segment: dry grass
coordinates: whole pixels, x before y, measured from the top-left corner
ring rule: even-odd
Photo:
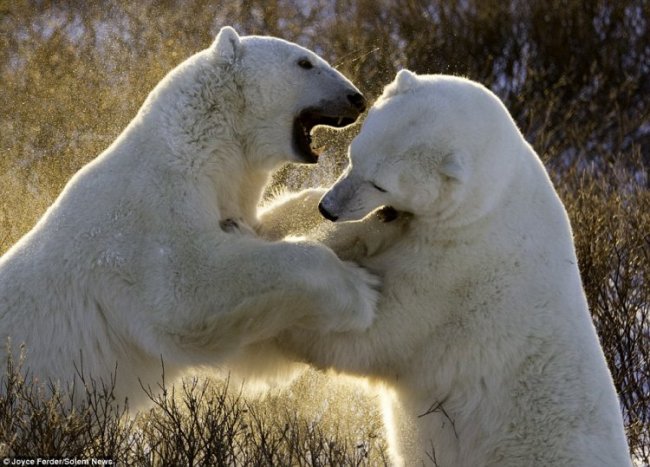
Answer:
[[[149,395],[151,410],[130,415],[126,402],[114,400],[113,384],[99,384],[80,375],[75,383],[83,387],[81,401],[70,388],[62,388],[34,381],[23,368],[21,362],[9,361],[1,379],[0,414],[0,457],[28,457],[37,455],[44,458],[111,459],[119,465],[157,466],[162,465],[210,466],[223,465],[259,466],[264,465],[327,466],[364,466],[386,464],[385,446],[380,434],[381,426],[377,412],[364,401],[358,406],[363,412],[363,423],[354,423],[356,431],[340,422],[346,418],[340,407],[337,420],[322,419],[324,414],[313,408],[293,405],[296,399],[301,400],[323,382],[311,375],[304,375],[290,392],[273,391],[262,400],[248,400],[235,388],[230,387],[229,382],[197,377],[188,378],[176,385],[142,389]],[[352,390],[338,387],[339,394],[352,406],[359,398]],[[318,424],[313,422],[316,416],[322,417]],[[344,436],[338,432],[343,426],[346,431]]]

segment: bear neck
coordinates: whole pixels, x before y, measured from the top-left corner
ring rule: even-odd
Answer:
[[[248,164],[240,164],[240,170],[225,170],[219,174],[218,180],[214,180],[214,185],[216,189],[217,205],[221,219],[243,220],[248,226],[253,227],[258,225],[257,211],[265,188],[270,178],[270,171],[248,166]]]
[[[140,111],[137,119],[141,124],[149,143],[156,141],[169,174],[191,179],[202,199],[202,205],[223,219],[242,220],[252,226],[256,224],[257,208],[273,167],[261,167],[250,160],[249,149],[242,141],[242,135],[246,133],[241,121],[245,112],[245,99],[235,81],[228,73],[203,66],[203,61],[208,58],[198,54],[180,67],[172,71],[152,92]]]
[[[536,193],[540,186],[540,177],[539,173],[541,164],[535,152],[518,133],[484,150],[503,155],[496,161],[492,160],[488,166],[479,166],[474,169],[473,178],[466,182],[467,189],[454,195],[455,199],[450,199],[445,207],[434,214],[417,216],[413,221],[420,226],[418,230],[430,232],[429,239],[445,241],[462,241],[471,239],[475,231],[484,232],[489,224],[495,222],[509,222],[513,216],[528,216],[531,202],[531,193]],[[494,184],[493,179],[498,179],[500,183]]]

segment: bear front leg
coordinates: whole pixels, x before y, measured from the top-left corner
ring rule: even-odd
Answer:
[[[334,251],[341,260],[359,262],[366,258],[379,254],[395,243],[406,231],[410,222],[411,216],[406,213],[398,213],[390,208],[382,208],[371,213],[364,218],[358,221],[342,222],[338,223],[324,222],[306,236],[311,240],[315,240],[325,245]]]
[[[149,330],[156,330],[160,332],[154,340],[170,342],[189,359],[196,359],[201,352],[206,356],[227,353],[242,346],[277,336],[281,331],[291,328],[309,329],[320,332],[365,330],[373,323],[378,297],[379,280],[356,264],[340,261],[332,251],[314,242],[267,242],[256,238],[222,233],[209,247],[194,237],[187,237],[165,267],[153,266],[147,270],[165,271],[166,279],[162,280],[149,274],[148,307],[156,309],[156,321],[145,326]],[[160,283],[168,284],[164,289],[160,290]]]
[[[356,262],[379,253],[394,243],[407,229],[411,216],[406,213],[398,213],[390,208],[385,208],[375,211],[359,221],[335,223],[324,219],[318,211],[318,203],[327,190],[323,188],[315,188],[296,193],[282,195],[261,210],[259,233],[264,239],[277,240],[292,236],[304,238],[322,243],[334,251],[339,258]]]
[[[280,240],[290,236],[301,236],[323,224],[325,220],[318,211],[318,203],[327,190],[323,188],[313,188],[294,193],[283,193],[261,208],[258,217],[259,221],[258,234],[268,240]]]

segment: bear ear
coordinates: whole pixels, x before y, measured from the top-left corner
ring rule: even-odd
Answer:
[[[398,72],[396,79],[396,83],[397,89],[399,93],[404,93],[416,87],[418,83],[417,75],[413,72],[407,69],[403,69]]]
[[[463,155],[458,152],[454,152],[443,157],[439,167],[440,173],[451,179],[462,183],[468,178],[468,169],[466,166]]]
[[[219,32],[212,46],[212,48],[220,60],[230,63],[234,62],[238,55],[241,44],[240,38],[236,31],[231,26],[225,26]]]

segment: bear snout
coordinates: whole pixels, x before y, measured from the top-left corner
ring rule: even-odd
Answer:
[[[361,113],[365,111],[367,104],[367,102],[365,98],[362,94],[358,93],[348,94],[348,101]]]
[[[330,213],[324,206],[322,200],[318,205],[319,212],[320,212],[323,217],[330,221],[335,222],[338,218],[338,216],[336,216]]]

